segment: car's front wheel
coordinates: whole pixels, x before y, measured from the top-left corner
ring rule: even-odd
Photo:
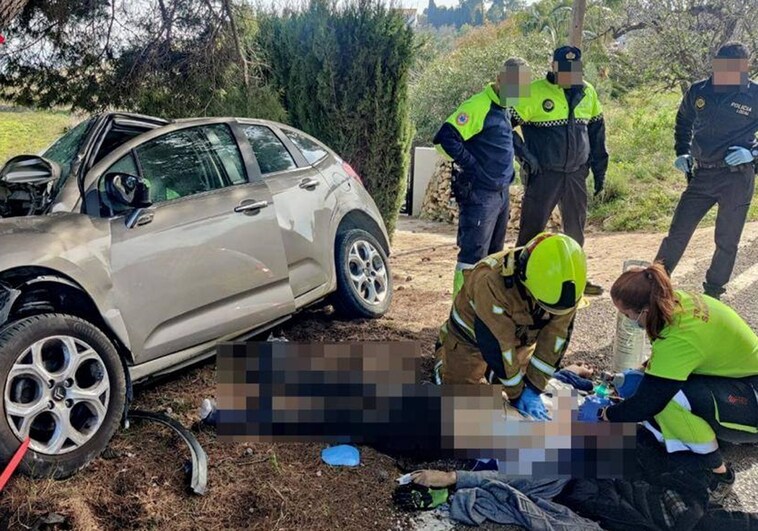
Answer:
[[[339,314],[345,317],[368,318],[377,318],[382,316],[388,311],[392,296],[392,279],[387,256],[382,247],[373,235],[361,229],[352,229],[337,235],[335,254],[337,281],[337,291],[333,298],[334,305]]]
[[[30,438],[29,450],[20,468],[34,477],[53,477],[59,479],[72,475],[102,452],[117,429],[123,412],[125,399],[125,376],[121,361],[112,342],[97,328],[88,322],[73,316],[58,314],[42,314],[22,319],[7,326],[0,333],[0,382],[3,398],[0,404],[0,461],[6,462],[24,439]]]

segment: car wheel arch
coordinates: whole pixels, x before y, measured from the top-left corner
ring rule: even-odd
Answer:
[[[52,311],[71,315],[84,319],[101,330],[111,341],[126,364],[133,364],[133,356],[127,345],[104,319],[100,310],[94,300],[80,284],[66,275],[52,269],[41,267],[23,267],[0,272],[0,286],[11,292],[5,308],[0,308],[0,328],[18,319]]]
[[[390,257],[390,246],[384,232],[376,221],[371,216],[360,210],[354,209],[347,212],[341,219],[333,238],[333,247],[339,235],[352,229],[362,229],[372,235],[378,240],[387,256]]]

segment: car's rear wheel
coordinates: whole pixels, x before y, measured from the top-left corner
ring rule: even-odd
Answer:
[[[0,461],[6,462],[26,437],[30,438],[29,450],[21,465],[21,470],[35,477],[53,477],[59,479],[68,477],[87,464],[104,450],[119,425],[125,402],[125,377],[122,363],[112,342],[96,326],[76,317],[59,314],[45,314],[25,318],[9,325],[0,332],[0,381],[3,399],[0,403]]]
[[[392,278],[386,253],[373,235],[361,229],[352,229],[338,234],[335,248],[337,283],[337,291],[333,298],[333,303],[338,313],[344,317],[363,318],[377,318],[382,316],[388,311],[392,296]]]

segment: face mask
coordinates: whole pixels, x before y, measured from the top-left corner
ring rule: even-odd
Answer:
[[[646,310],[643,310],[643,311],[639,313],[637,318],[634,321],[635,326],[640,329],[644,329],[643,330],[646,328],[644,324],[640,323],[639,321],[642,315]]]

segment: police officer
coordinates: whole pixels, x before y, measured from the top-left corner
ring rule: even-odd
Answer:
[[[710,78],[693,84],[683,98],[676,119],[675,146],[677,156],[674,166],[687,175],[688,183],[676,209],[668,235],[663,241],[655,261],[662,261],[670,274],[676,267],[698,224],[714,204],[718,204],[715,234],[716,249],[703,286],[706,294],[718,299],[724,292],[734,266],[739,242],[753,195],[755,176],[754,158],[758,153],[758,84],[748,79],[749,53],[744,44],[728,43],[721,47],[712,62],[713,72]]]
[[[495,253],[503,249],[508,219],[509,203],[508,188],[514,177],[512,129],[509,116],[501,101],[501,92],[505,87],[505,65],[496,80],[466,101],[448,118],[434,138],[434,143],[438,150],[454,161],[452,190],[459,207],[459,219],[457,239],[459,250],[454,280],[453,299],[463,283],[463,270],[473,268],[476,263],[489,254]]]
[[[595,195],[603,189],[608,162],[608,155],[605,144],[605,126],[600,102],[593,86],[582,80],[581,51],[576,47],[565,46],[554,50],[552,68],[545,78],[532,82],[529,98],[521,98],[512,109],[513,124],[521,126],[523,141],[518,134],[514,134],[515,154],[522,166],[522,178],[526,178],[517,246],[523,245],[544,230],[552,210],[558,205],[562,214],[563,231],[583,246],[588,201],[586,180],[590,167],[593,173]],[[585,294],[598,295],[603,292],[600,286],[587,281]]]
[[[436,355],[435,372],[437,383],[467,384],[484,383],[500,383],[515,408],[537,419],[547,419],[548,415],[540,396],[561,360],[570,340],[577,305],[582,296],[586,280],[586,258],[579,244],[564,234],[542,233],[534,238],[524,247],[507,250],[487,257],[465,273],[465,281],[454,302],[449,319],[442,327]]]

